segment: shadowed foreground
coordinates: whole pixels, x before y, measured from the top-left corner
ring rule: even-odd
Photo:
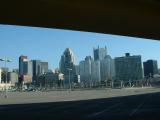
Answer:
[[[0,113],[1,119],[6,120],[14,120],[18,119],[35,120],[35,119],[42,120],[51,120],[51,119],[55,120],[70,119],[68,120],[94,119],[98,119],[98,120],[102,119],[107,120],[105,119],[111,120],[115,119],[122,120],[126,119],[135,120],[155,120],[155,119],[159,120],[160,118],[160,113],[159,115],[160,107],[160,93],[158,92],[156,93],[152,93],[140,95],[136,95],[121,97],[106,98],[100,99],[86,100],[67,102],[60,102],[44,103],[30,104],[8,105],[1,105],[0,108]]]

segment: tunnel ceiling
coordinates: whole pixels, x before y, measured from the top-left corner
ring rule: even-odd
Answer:
[[[41,27],[52,28],[64,29],[84,31],[111,34],[138,37],[160,40],[160,2],[157,0],[1,0],[0,7],[0,24],[20,25],[27,26]]]

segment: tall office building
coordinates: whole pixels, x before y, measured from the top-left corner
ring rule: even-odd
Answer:
[[[19,73],[20,81],[18,82],[23,83],[31,83],[32,81],[32,73],[33,75],[32,70],[32,61],[28,61],[28,60],[27,56],[20,56],[19,59]]]
[[[114,76],[115,73],[113,72],[115,71],[114,68],[114,60],[110,57],[112,56],[106,55],[104,59],[100,61],[100,65],[101,77],[101,83],[103,83],[107,81],[107,80],[111,80]]]
[[[65,80],[64,81],[66,86],[68,86],[69,80],[70,79],[72,83],[74,81],[75,69],[75,57],[71,49],[70,48],[66,48],[62,56],[61,57],[60,63],[59,64],[60,72],[64,74],[65,78]]]
[[[128,54],[127,52],[125,57],[116,57],[115,60],[115,67],[116,75],[116,79],[125,81],[134,80],[138,80],[142,78],[142,69],[141,56],[139,55],[134,56],[130,56],[129,52]]]
[[[21,55],[19,58],[19,74],[20,76],[25,74],[26,70],[27,72],[26,67],[26,63],[28,60],[27,56],[25,56]]]
[[[92,57],[90,56],[86,56],[85,60],[80,62],[80,75],[81,81],[80,79],[81,83],[85,86],[91,86],[92,82],[91,84],[92,81],[91,80],[91,71],[92,73],[91,69],[92,71],[91,65],[93,61]]]
[[[32,78],[32,61],[24,61],[23,64],[23,70],[22,68],[23,72],[23,75],[30,75]]]
[[[107,54],[107,47],[105,45],[105,48],[100,48],[99,45],[97,49],[94,48],[93,50],[94,58],[95,62],[97,60],[103,60]]]
[[[158,65],[156,60],[148,60],[145,62],[143,62],[144,74],[145,77],[153,77],[153,75],[158,74]]]
[[[85,60],[81,61],[79,65],[80,69],[80,80],[81,84],[85,86],[85,87],[96,86],[100,83],[101,78],[100,71],[100,62],[99,60],[95,61],[93,59],[91,56],[86,56]]]
[[[100,65],[100,61],[98,60],[96,61],[92,61],[91,68],[91,76],[92,86],[98,86],[101,81],[101,76]]]
[[[48,62],[41,62],[41,74],[47,73],[48,71]]]
[[[80,61],[79,66],[80,80],[81,84],[85,85],[85,61],[83,60],[84,61]]]
[[[41,73],[41,61],[39,60],[32,60],[33,67],[32,65],[33,73],[33,79],[32,77],[33,81],[33,82],[37,82],[38,81],[38,77]]]

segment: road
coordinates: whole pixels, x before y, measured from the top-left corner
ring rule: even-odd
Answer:
[[[89,100],[69,101],[61,102],[39,103],[26,104],[2,105],[0,107],[0,119],[3,120],[19,120],[17,119],[28,120],[80,120],[118,120],[160,120],[160,92],[155,92],[157,93],[151,93],[138,95],[134,95],[117,97],[108,98],[104,98]]]

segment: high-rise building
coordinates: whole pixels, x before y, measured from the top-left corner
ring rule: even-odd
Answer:
[[[85,85],[85,61],[80,61],[79,66],[80,80],[81,84]]]
[[[33,81],[36,82],[38,78],[38,76],[42,75],[43,74],[48,72],[48,62],[42,62],[39,60],[32,60],[32,69]]]
[[[98,86],[100,84],[101,80],[101,76],[100,65],[100,61],[98,60],[96,61],[92,61],[91,68],[91,79],[92,83],[91,81],[92,85],[93,86]]]
[[[153,75],[158,74],[158,65],[156,60],[148,60],[145,62],[143,62],[144,74],[145,77],[153,77]]]
[[[70,79],[72,83],[74,81],[75,69],[75,57],[71,49],[70,48],[66,48],[62,56],[61,57],[60,63],[59,66],[60,68],[60,72],[64,74],[65,78],[64,82],[67,87]]]
[[[107,80],[111,80],[114,76],[115,73],[113,72],[115,71],[114,68],[114,60],[110,57],[112,56],[106,55],[106,57],[102,60],[100,62],[100,67],[101,79],[101,83],[103,83],[107,81]]]
[[[32,60],[33,67],[32,65],[33,73],[33,82],[37,82],[38,76],[41,75],[41,61],[39,60]]]
[[[91,69],[92,71],[91,65],[93,61],[92,57],[90,56],[86,56],[85,60],[80,62],[80,73],[81,83],[85,86],[91,86],[91,71],[92,73]]]
[[[134,80],[138,80],[142,78],[142,68],[141,57],[140,55],[130,56],[129,52],[128,54],[127,52],[125,57],[116,57],[115,60],[115,67],[116,75],[116,79],[125,81]]]
[[[28,60],[27,56],[20,56],[19,59],[19,77],[21,78],[21,82],[26,83],[31,83],[32,81],[33,70],[32,69],[32,61],[28,61]]]
[[[23,71],[23,75],[30,75],[32,78],[32,70],[33,72],[32,67],[32,61],[24,61],[23,64],[23,69],[22,69]]]
[[[41,62],[41,74],[47,73],[48,71],[48,62]]]
[[[80,75],[80,66],[79,65],[75,65],[75,73],[76,75]]]
[[[95,62],[91,56],[86,56],[85,60],[84,61],[80,61],[79,67],[80,69],[80,79],[81,85],[83,85],[85,87],[97,86],[100,82],[101,78],[100,71],[100,61],[98,60],[96,61]]]
[[[26,65],[28,60],[27,56],[25,56],[21,55],[19,58],[19,74],[20,76],[25,74],[25,72],[27,71],[26,68],[27,70]]]
[[[93,50],[94,58],[95,62],[97,60],[103,60],[107,54],[107,47],[105,45],[105,48],[99,48],[99,45],[97,49],[94,48]]]

